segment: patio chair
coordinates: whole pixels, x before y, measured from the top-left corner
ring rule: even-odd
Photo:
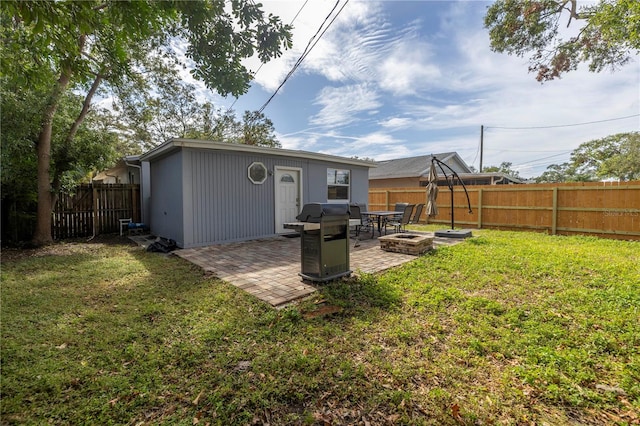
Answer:
[[[356,237],[358,237],[363,228],[370,229],[371,225],[371,222],[368,216],[360,214],[362,210],[360,205],[356,204],[352,204],[349,206],[350,212],[350,219],[355,219],[360,221],[359,224],[354,226],[355,230]]]
[[[363,214],[361,214],[361,218],[362,222],[361,231],[363,227],[364,228],[368,230],[373,230],[373,223],[370,216]],[[367,211],[367,204],[357,204],[360,208],[360,212]]]
[[[403,213],[405,209],[409,204],[410,203],[403,202],[401,203],[396,203],[393,210],[399,213],[396,215],[385,217],[383,220],[383,224],[387,222],[397,222],[401,221]]]
[[[409,204],[409,203],[404,202],[402,203],[396,203],[394,209],[395,211],[399,212],[399,216],[401,216],[405,209]]]
[[[414,204],[407,204],[404,208],[402,215],[400,219],[396,221],[392,220],[385,222],[384,226],[385,228],[385,235],[387,226],[394,226],[394,232],[397,233],[406,232],[406,225],[410,223],[411,218],[414,207]]]
[[[421,203],[415,206],[415,210],[412,218],[409,223],[412,224],[418,224],[425,204]]]

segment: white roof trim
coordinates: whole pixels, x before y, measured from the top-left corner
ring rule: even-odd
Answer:
[[[375,163],[363,160],[351,159],[344,157],[298,150],[292,150],[277,148],[272,148],[241,144],[223,143],[204,140],[178,138],[169,140],[140,156],[140,161],[149,161],[163,154],[171,151],[175,148],[189,148],[204,149],[218,151],[244,152],[265,155],[269,155],[300,158],[311,160],[323,161],[367,167],[371,168],[376,167]]]

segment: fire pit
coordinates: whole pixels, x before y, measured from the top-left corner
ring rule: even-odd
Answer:
[[[381,249],[386,251],[414,255],[420,255],[432,249],[434,237],[430,235],[410,233],[400,233],[379,237],[380,245]]]

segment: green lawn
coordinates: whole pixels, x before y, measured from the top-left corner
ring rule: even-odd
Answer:
[[[32,253],[3,252],[1,297],[2,424],[282,424],[405,424],[410,425],[541,424],[639,424],[640,413],[640,243],[498,231],[474,231],[474,238],[455,246],[441,248],[384,274],[324,285],[314,298],[298,306],[278,311],[216,278],[208,277],[182,259],[145,252],[131,245],[66,243]]]

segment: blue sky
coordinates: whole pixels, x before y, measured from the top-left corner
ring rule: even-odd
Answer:
[[[284,147],[344,156],[366,157],[381,160],[456,150],[468,164],[479,168],[480,125],[485,125],[483,166],[496,165],[508,160],[523,177],[538,176],[550,164],[568,161],[570,152],[583,142],[615,133],[640,130],[640,117],[575,126],[530,129],[606,120],[640,114],[640,62],[638,58],[617,72],[589,73],[585,66],[557,80],[540,84],[528,70],[528,59],[490,52],[488,33],[482,26],[488,2],[479,1],[363,1],[351,0],[294,74],[263,111],[273,121],[278,138]],[[311,0],[300,10],[304,1],[262,1],[265,9],[289,22],[300,12],[294,23],[294,48],[257,71],[251,90],[235,102],[234,109],[240,114],[245,110],[258,110],[279,85],[333,6],[335,1]],[[230,107],[235,99],[213,96],[202,94],[221,107]],[[258,69],[259,61],[251,59],[246,62],[253,71]]]

